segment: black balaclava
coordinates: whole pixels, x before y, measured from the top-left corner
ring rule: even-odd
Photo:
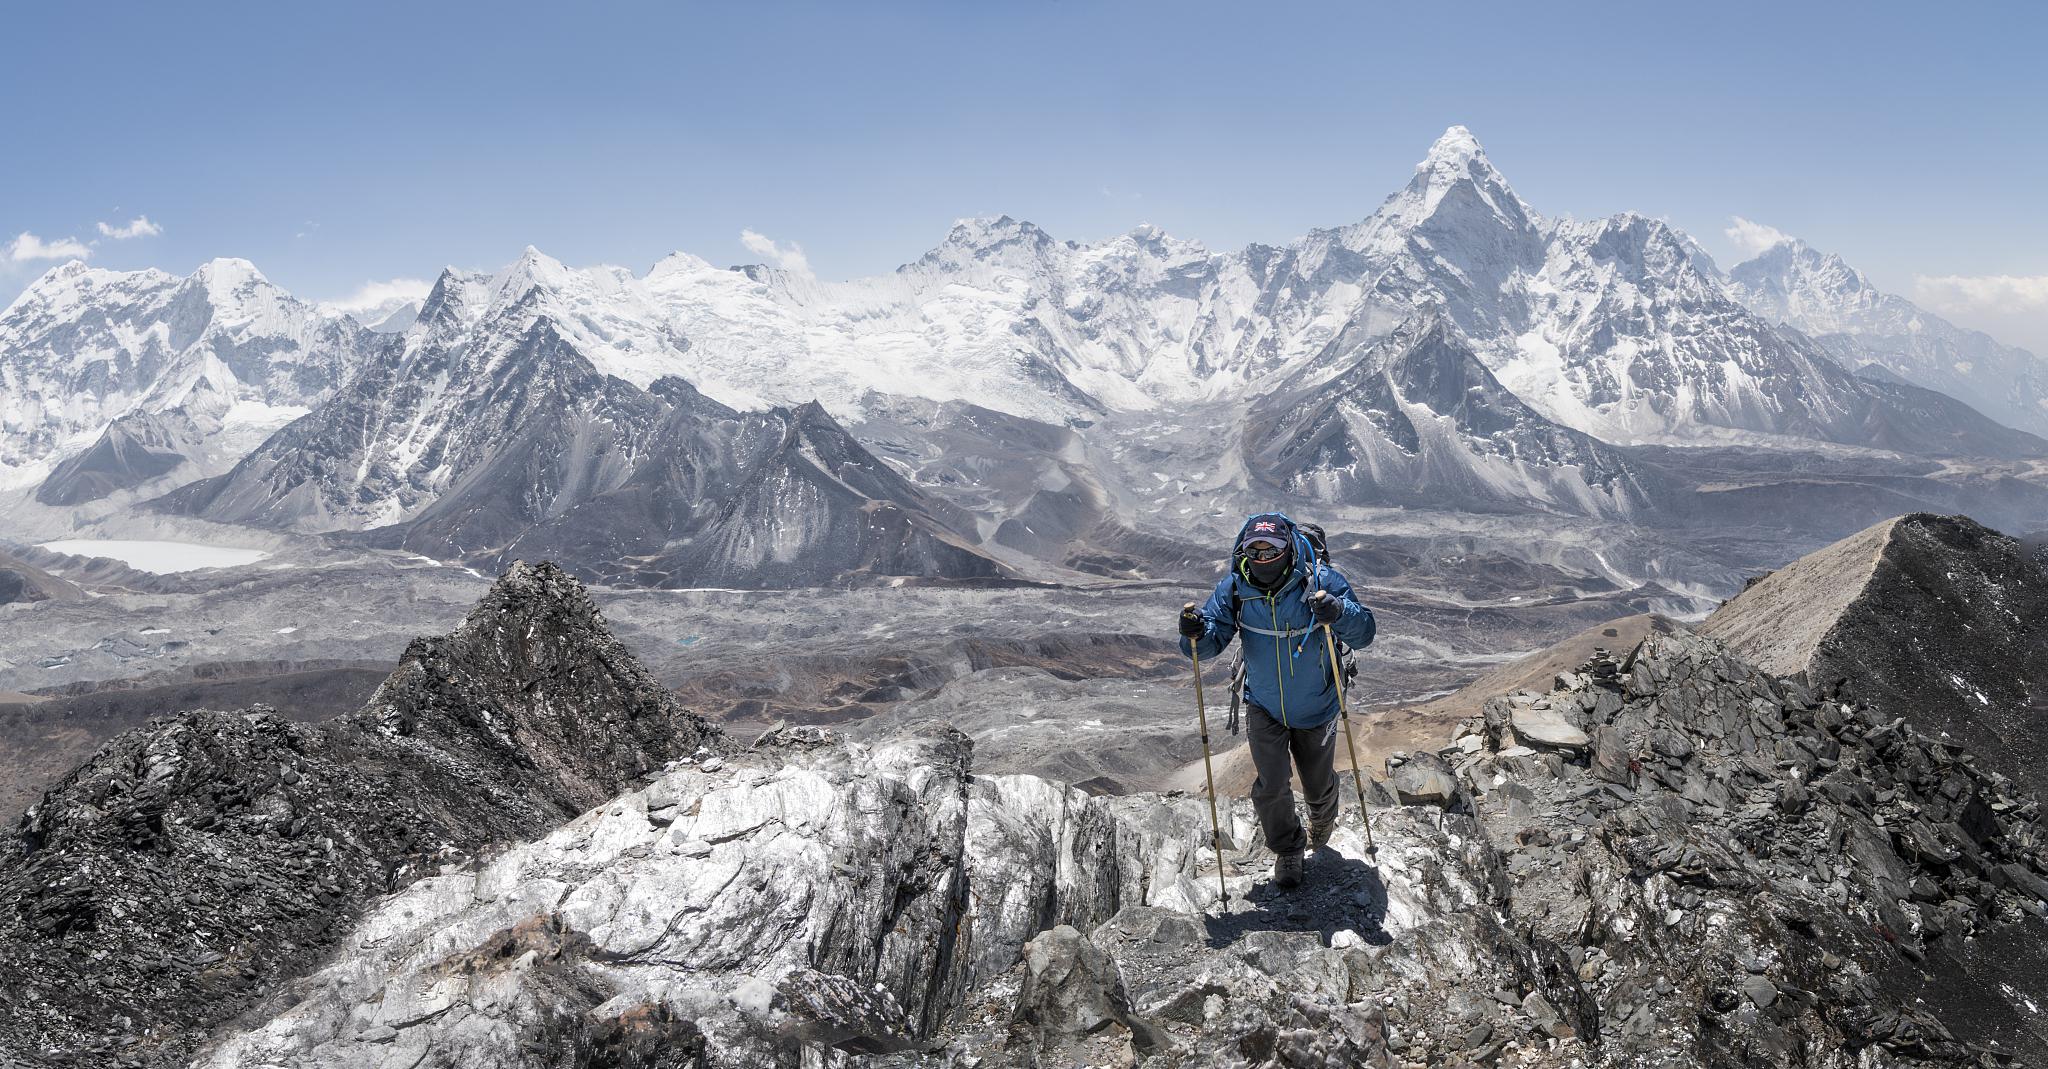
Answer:
[[[1247,571],[1256,587],[1269,592],[1277,589],[1283,582],[1291,570],[1293,562],[1291,548],[1278,558],[1267,562],[1257,562],[1247,561]]]
[[[1296,535],[1291,521],[1279,513],[1261,513],[1250,518],[1241,532],[1237,549],[1237,564],[1241,575],[1257,589],[1267,593],[1277,591],[1286,581],[1294,565]],[[1282,548],[1282,554],[1274,560],[1262,563],[1252,561],[1246,553],[1251,544],[1260,541],[1272,542]]]
[[[1292,545],[1286,545],[1280,557],[1270,561],[1259,562],[1244,558],[1243,565],[1246,576],[1257,589],[1270,592],[1279,588],[1292,570],[1294,555]]]

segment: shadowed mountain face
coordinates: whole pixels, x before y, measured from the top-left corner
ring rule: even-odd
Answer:
[[[118,491],[132,488],[167,474],[179,467],[196,447],[196,438],[182,413],[161,414],[138,412],[114,420],[91,447],[60,462],[37,488],[36,500],[47,505],[66,506],[97,500]]]
[[[30,808],[0,861],[0,999],[11,1008],[0,1030],[0,1060],[63,1052],[88,1064],[110,1064],[116,1050],[152,1064],[175,1064],[203,1032],[314,963],[365,902],[497,843],[527,839],[616,794],[671,759],[720,742],[718,731],[679,708],[610,634],[582,588],[556,568],[514,565],[452,635],[416,642],[362,710],[323,724],[297,724],[267,709],[183,713],[117,737]]]
[[[1929,735],[1951,738],[2034,791],[2048,792],[2039,756],[2048,748],[2048,596],[2048,554],[1964,518],[1914,514],[1881,523],[1762,578],[1716,612],[1701,627],[1776,673],[1795,674],[1905,720]]]
[[[1590,436],[1547,420],[1500,383],[1443,314],[1429,311],[1377,342],[1346,331],[1311,363],[1253,405],[1246,426],[1247,464],[1263,478],[1293,493],[1340,504],[1403,505],[1485,512],[1533,509],[1594,516],[1623,516],[1650,511],[1654,497],[1652,472]]]
[[[647,459],[618,487],[522,533],[500,556],[552,556],[571,561],[599,580],[658,586],[715,586],[780,588],[878,580],[894,576],[993,580],[1004,572],[971,546],[972,518],[915,487],[874,457],[816,404],[756,413],[733,414],[672,379],[658,384],[676,404],[645,450]],[[408,533],[408,548],[422,548],[417,535],[445,510],[439,502]]]
[[[443,521],[444,539],[459,559],[500,545],[525,525],[609,487],[628,469],[631,445],[660,422],[664,406],[646,392],[600,373],[545,319],[531,315],[531,301],[519,302],[471,336],[463,332],[455,299],[436,290],[422,324],[441,327],[367,365],[325,405],[275,436],[228,473],[174,492],[161,503],[166,509],[217,521],[314,530],[385,525],[416,518],[443,495],[470,496],[460,522]]]

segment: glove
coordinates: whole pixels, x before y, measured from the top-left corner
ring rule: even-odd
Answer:
[[[1200,638],[1207,630],[1207,619],[1200,613],[1193,602],[1188,602],[1179,613],[1178,624],[1179,632],[1182,636],[1192,639]]]
[[[1344,609],[1342,601],[1323,590],[1317,590],[1308,597],[1307,602],[1317,625],[1332,625],[1342,617]]]

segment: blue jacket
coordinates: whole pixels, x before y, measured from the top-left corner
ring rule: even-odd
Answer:
[[[1284,524],[1294,543],[1294,569],[1282,586],[1269,595],[1235,573],[1223,577],[1202,609],[1206,631],[1197,639],[1180,638],[1183,655],[1198,651],[1204,659],[1221,655],[1233,637],[1241,634],[1246,665],[1245,697],[1290,728],[1312,728],[1327,724],[1340,712],[1327,639],[1315,624],[1305,599],[1316,589],[1326,590],[1343,604],[1343,614],[1333,626],[1337,638],[1354,649],[1371,644],[1377,628],[1373,613],[1355,599],[1347,580],[1331,566],[1316,562],[1312,546],[1289,520]]]

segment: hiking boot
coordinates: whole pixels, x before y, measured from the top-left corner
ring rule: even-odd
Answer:
[[[1273,871],[1273,884],[1282,889],[1293,889],[1302,883],[1304,871],[1303,855],[1299,851],[1277,855]]]
[[[1326,819],[1311,820],[1308,830],[1308,844],[1310,850],[1318,850],[1327,846],[1334,830],[1337,821],[1336,814]]]

